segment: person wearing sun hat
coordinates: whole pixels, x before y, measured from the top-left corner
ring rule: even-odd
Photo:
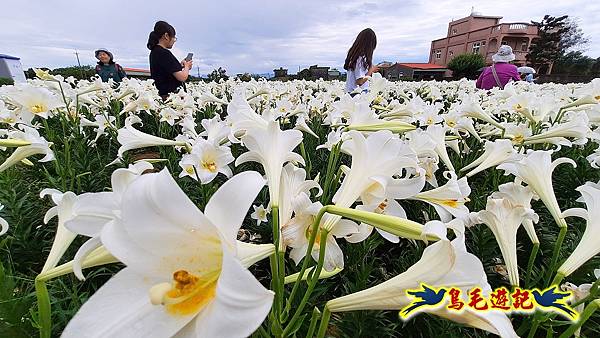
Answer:
[[[515,56],[510,46],[506,45],[501,45],[497,53],[495,53],[492,57],[493,64],[489,67],[485,68],[479,77],[476,82],[476,88],[488,90],[497,87],[503,89],[506,84],[511,81],[519,81],[520,77],[516,66],[509,63],[515,59]]]
[[[128,77],[122,67],[114,62],[113,55],[108,49],[102,48],[95,51],[95,56],[99,61],[95,69],[97,74],[99,75],[103,82],[107,82],[111,79],[116,82],[121,82],[123,78]]]

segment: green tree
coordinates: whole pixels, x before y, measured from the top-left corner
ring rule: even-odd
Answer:
[[[570,51],[574,51],[586,45],[589,41],[583,34],[576,21],[571,20],[567,15],[556,17],[545,15],[541,22],[532,21],[533,25],[537,26],[539,37],[532,40],[526,59],[539,73],[552,73],[553,63]]]
[[[208,80],[211,81],[219,82],[221,79],[226,80],[230,77],[226,74],[226,70],[224,68],[220,67],[218,69],[214,69],[209,75],[208,73]]]
[[[56,75],[60,75],[66,78],[72,76],[78,80],[83,79],[89,79],[96,74],[95,67],[89,65],[85,65],[80,67],[76,66],[65,67],[61,68],[56,68],[51,71],[51,74]]]
[[[597,60],[590,57],[586,56],[580,51],[571,51],[564,55],[559,57],[555,62],[553,68],[553,73],[563,74],[584,75],[589,74],[593,72],[593,68],[597,61]]]
[[[13,85],[14,83],[13,79],[12,78],[8,78],[0,77],[0,86],[7,85]]]
[[[470,79],[475,79],[477,76],[481,68],[485,67],[485,60],[483,56],[479,54],[469,53],[458,55],[451,60],[447,65],[448,69],[452,70],[454,78],[459,79],[464,77]]]

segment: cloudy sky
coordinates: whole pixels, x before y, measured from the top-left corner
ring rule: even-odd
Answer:
[[[194,72],[207,73],[219,66],[225,67],[230,75],[240,72],[264,73],[283,65],[293,73],[312,64],[318,64],[341,68],[347,51],[359,31],[367,26],[373,28],[379,38],[374,61],[427,62],[431,40],[445,36],[448,22],[469,15],[472,5],[477,12],[487,15],[504,16],[503,22],[524,22],[541,19],[545,13],[556,16],[566,14],[578,19],[580,26],[591,41],[586,53],[593,57],[600,57],[600,1],[582,0],[528,0],[465,1],[451,0],[428,1],[406,0],[401,1],[307,0],[242,0],[194,1],[114,0],[78,1],[54,0],[50,1],[13,0],[4,2],[0,14],[0,53],[21,57],[24,68],[35,66],[57,67],[76,64],[75,50],[79,51],[82,64],[94,64],[93,50],[103,46],[114,52],[117,62],[126,67],[148,68],[148,51],[145,47],[148,35],[156,20],[166,20],[176,28],[178,40],[172,52],[181,59],[189,52],[194,52]]]

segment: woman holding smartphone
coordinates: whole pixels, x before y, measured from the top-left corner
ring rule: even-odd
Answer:
[[[376,35],[372,29],[366,28],[359,33],[347,54],[344,65],[344,69],[347,71],[346,90],[349,93],[355,93],[368,90],[368,77],[379,70],[378,66],[373,66],[372,61],[373,53],[376,47],[377,43]]]
[[[164,21],[159,21],[155,23],[154,29],[149,35],[147,46],[151,52],[149,57],[151,77],[153,79],[161,97],[165,100],[170,93],[176,92],[181,86],[185,87],[184,83],[187,79],[192,66],[192,59],[179,62],[173,54],[169,51],[177,40],[175,30],[171,25]]]

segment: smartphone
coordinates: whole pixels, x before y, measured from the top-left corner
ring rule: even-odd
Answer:
[[[192,60],[193,54],[194,53],[188,53],[185,59],[187,61],[188,61]]]

